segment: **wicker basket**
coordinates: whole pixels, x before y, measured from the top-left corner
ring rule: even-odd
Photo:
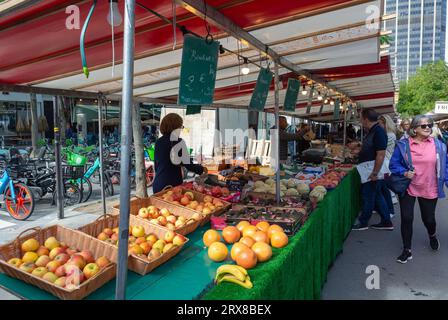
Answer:
[[[58,225],[54,225],[43,229],[37,227],[26,230],[20,234],[13,242],[0,246],[0,271],[8,275],[40,288],[63,300],[79,300],[84,298],[114,278],[116,274],[116,265],[118,252],[114,247],[89,236],[73,230]],[[25,272],[14,266],[7,263],[9,259],[22,256],[21,247],[22,243],[29,239],[34,238],[42,244],[47,238],[52,236],[56,237],[60,241],[65,243],[69,246],[81,250],[90,250],[95,258],[103,256],[107,257],[110,261],[114,262],[107,266],[94,276],[84,282],[76,290],[71,290],[57,286],[34,275]]]
[[[178,247],[163,254],[158,258],[150,261],[148,258],[131,254],[128,260],[128,268],[133,271],[141,275],[145,275],[164,263],[179,253],[182,248],[189,240],[187,238],[183,245]],[[88,234],[89,236],[96,237],[106,228],[110,228],[112,229],[118,227],[119,223],[119,215],[107,215],[106,217],[102,216],[95,221],[78,229],[78,231]],[[163,239],[165,233],[169,231],[168,229],[150,223],[133,215],[130,215],[130,226],[143,226],[146,234],[155,234],[159,239]],[[118,248],[114,246],[115,251],[118,255]]]
[[[138,217],[138,213],[139,209],[143,207],[147,207],[152,205],[160,209],[165,208],[169,210],[173,215],[178,216],[183,216],[189,220],[196,212],[190,209],[179,206],[166,202],[161,199],[155,197],[145,198],[141,198],[133,197],[130,202],[130,214],[134,216],[138,219],[146,222],[152,225],[148,220]],[[193,232],[198,228],[202,221],[202,220],[187,224],[180,228],[175,229],[174,231],[182,235],[186,235]],[[118,215],[120,212],[120,205],[116,205],[112,207],[112,213]]]
[[[207,224],[210,220],[211,216],[218,216],[227,211],[231,208],[232,204],[231,203],[218,198],[212,197],[215,199],[219,200],[225,205],[220,208],[213,211],[211,215],[207,215],[204,215],[204,219],[201,222],[201,226]],[[189,212],[195,213],[196,211],[192,209],[185,207],[181,205],[172,204],[162,199],[162,195],[169,191],[171,188],[162,191],[153,195],[155,197],[160,201],[168,205],[185,210]],[[186,192],[192,192],[194,196],[195,200],[200,201],[198,202],[203,202],[206,195],[199,192],[181,187],[182,189],[182,195]]]

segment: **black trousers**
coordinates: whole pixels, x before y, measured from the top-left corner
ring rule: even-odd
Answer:
[[[430,236],[434,235],[436,232],[436,227],[435,212],[438,199],[431,199],[419,198],[411,196],[407,193],[402,197],[400,197],[401,223],[401,232],[403,243],[404,249],[411,250],[412,241],[413,227],[414,211],[415,203],[416,199],[418,199],[421,215],[422,220]]]

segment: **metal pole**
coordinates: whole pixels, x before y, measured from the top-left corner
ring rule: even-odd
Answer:
[[[133,91],[134,55],[135,10],[135,0],[125,0],[124,34],[123,67],[123,81],[122,96],[123,98],[121,124],[121,138],[120,195],[119,241],[119,251],[117,275],[116,288],[116,300],[124,300],[126,297],[126,286],[128,266],[128,250],[129,228],[130,200],[130,172],[132,133],[132,123]]]
[[[103,214],[106,215],[106,203],[104,185],[104,175],[103,154],[103,132],[102,125],[103,121],[102,117],[103,117],[102,107],[103,101],[102,97],[98,97],[98,111],[99,133],[99,152],[100,166],[99,171],[100,177],[101,195],[103,211]]]
[[[345,162],[346,147],[347,141],[347,111],[344,107],[344,124],[343,141],[343,158]]]
[[[277,139],[275,154],[276,170],[276,199],[278,205],[280,202],[280,138],[279,134],[280,130],[279,123],[279,80],[278,65],[276,61],[274,63],[274,68],[275,90],[275,127],[277,131],[276,137]]]
[[[55,153],[56,175],[56,182],[58,214],[58,219],[64,219],[64,204],[63,206],[64,199],[63,192],[64,194],[62,171],[61,151],[60,140],[60,131],[59,124],[60,126],[59,115],[59,97],[54,97],[53,100],[54,129],[54,141]]]

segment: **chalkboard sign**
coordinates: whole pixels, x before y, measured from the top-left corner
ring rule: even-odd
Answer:
[[[186,109],[186,115],[192,115],[201,113],[201,106],[199,105],[188,105]]]
[[[334,113],[333,117],[335,120],[339,120],[340,116],[340,103],[339,99],[337,99],[334,106]]]
[[[314,86],[312,86],[309,93],[308,97],[307,108],[306,113],[309,114],[310,114],[312,105],[314,89]]]
[[[213,103],[214,92],[218,59],[219,47],[219,42],[214,41],[208,44],[204,39],[191,35],[186,34],[184,38],[184,43],[182,55],[179,90],[178,101],[178,105],[208,105]]]
[[[284,103],[284,110],[287,111],[295,111],[297,102],[298,95],[300,87],[300,81],[296,79],[292,78],[288,78],[288,83],[287,90]]]
[[[249,109],[257,111],[263,111],[265,106],[271,82],[273,77],[273,73],[266,68],[262,68],[259,73],[256,85],[249,105]]]

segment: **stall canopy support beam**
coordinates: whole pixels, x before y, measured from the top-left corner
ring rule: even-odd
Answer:
[[[126,287],[128,267],[128,250],[129,228],[130,202],[130,172],[131,154],[132,132],[132,117],[133,97],[134,54],[135,15],[135,0],[125,0],[124,29],[123,70],[123,88],[122,92],[123,102],[121,120],[121,156],[120,175],[121,179],[120,192],[119,242],[119,250],[116,289],[116,300],[124,300],[126,297]]]
[[[54,141],[55,153],[56,175],[57,202],[58,210],[58,219],[64,219],[64,190],[62,172],[61,148],[60,141],[60,133],[61,127],[60,129],[59,108],[59,97],[54,97],[53,100],[54,131]]]
[[[103,130],[102,126],[103,120],[103,111],[102,113],[103,100],[100,96],[98,99],[98,110],[99,132],[99,154],[100,166],[99,170],[100,178],[101,194],[103,213],[104,217],[106,214],[106,201],[105,197],[104,180],[104,174],[105,174],[103,162]]]
[[[279,82],[278,63],[275,61],[274,68],[275,93],[275,125],[277,133],[276,136],[277,139],[276,148],[274,151],[275,152],[276,172],[276,201],[278,205],[281,199],[280,194],[280,171],[281,167],[280,160],[280,136],[279,113]]]
[[[215,25],[220,29],[228,33],[232,36],[241,41],[247,42],[250,46],[267,55],[274,61],[275,61],[280,65],[296,73],[296,74],[304,76],[326,87],[335,91],[348,98],[351,98],[347,93],[329,84],[322,79],[299,67],[287,59],[281,56],[275,51],[270,48],[265,44],[237,25],[216,9],[214,7],[207,5],[205,1],[201,0],[175,0],[175,2],[182,6],[185,9],[199,17],[208,21]]]

